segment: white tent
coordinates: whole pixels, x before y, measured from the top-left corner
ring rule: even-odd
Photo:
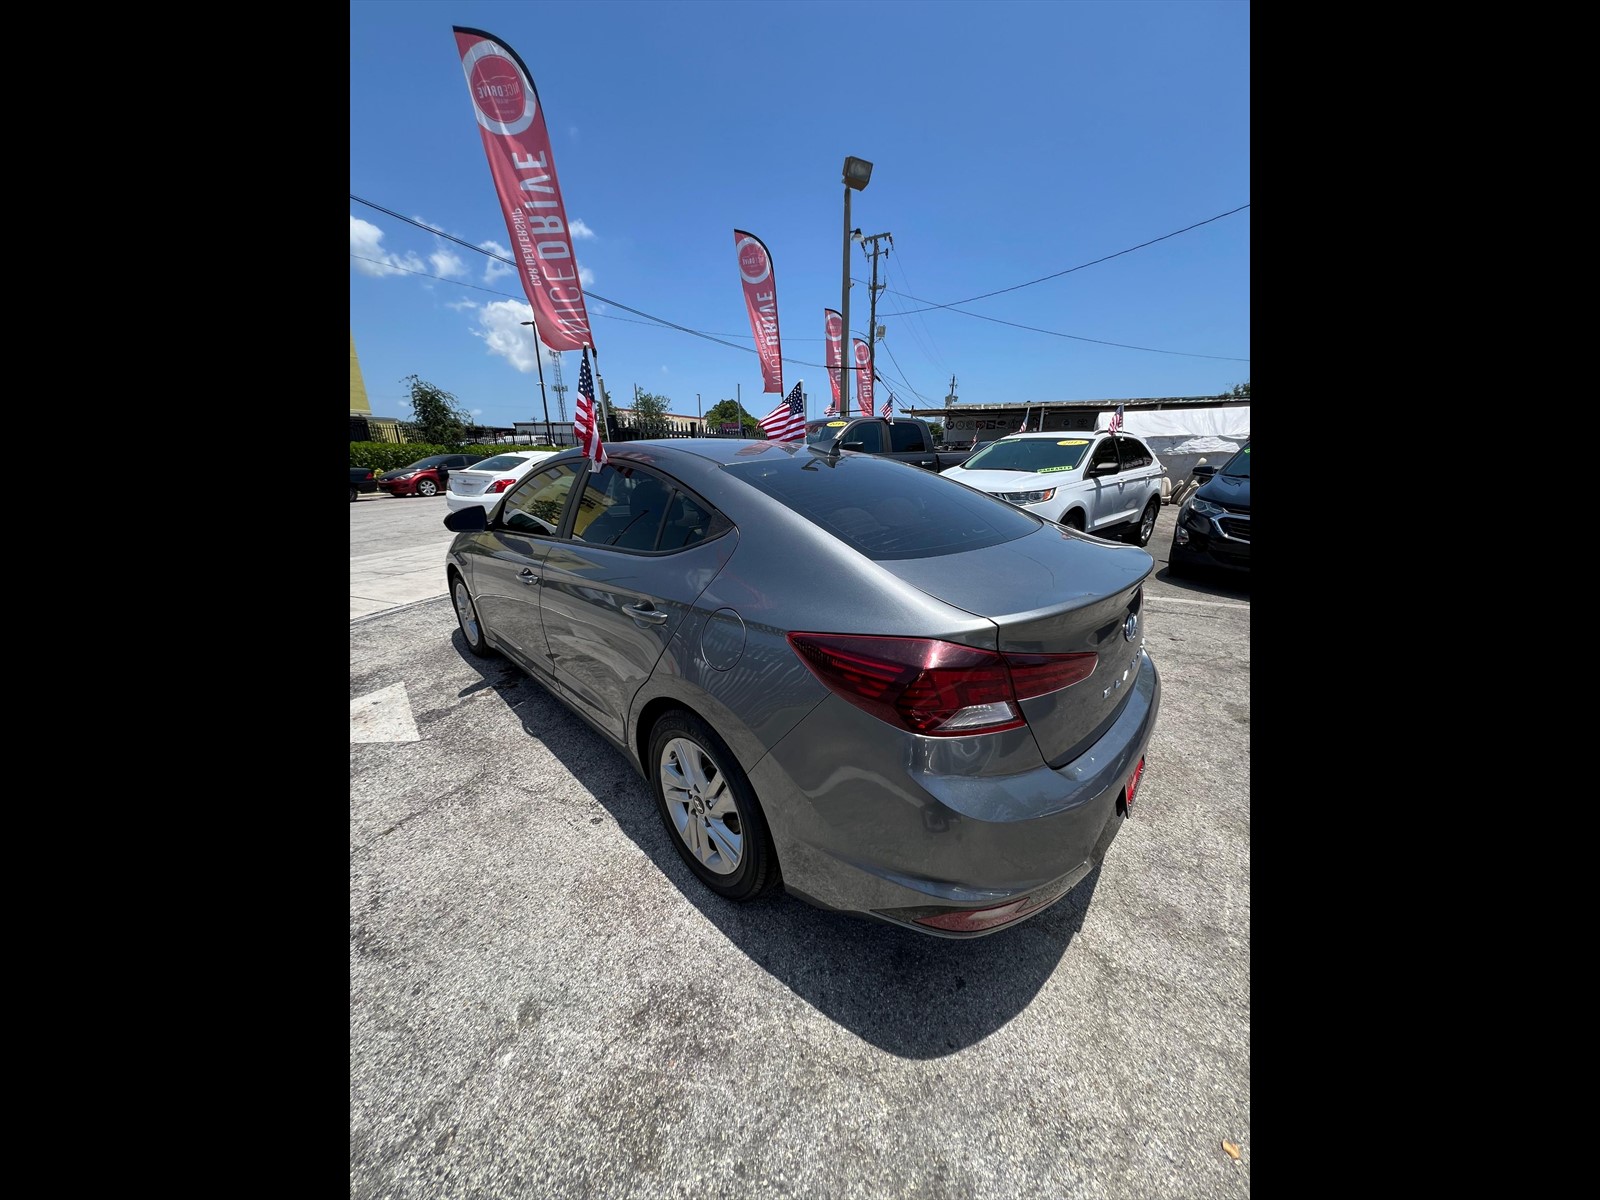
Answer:
[[[1144,440],[1161,459],[1180,456],[1230,454],[1250,439],[1250,409],[1248,405],[1228,407],[1125,411],[1123,430]],[[1097,417],[1096,428],[1104,430],[1109,424],[1112,413],[1104,412]]]

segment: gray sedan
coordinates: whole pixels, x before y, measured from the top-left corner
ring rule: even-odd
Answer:
[[[728,900],[748,900],[780,886],[811,902],[947,937],[982,936],[1032,916],[1059,899],[1098,864],[1134,803],[1162,691],[1141,630],[1143,586],[1155,563],[1145,550],[1070,531],[947,478],[881,457],[763,442],[689,439],[612,444],[600,470],[576,449],[545,460],[495,506],[451,513],[446,577],[467,650],[476,655],[504,654],[610,741],[650,784],[673,843],[697,878]]]

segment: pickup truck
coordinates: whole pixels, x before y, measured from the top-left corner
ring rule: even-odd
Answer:
[[[895,459],[938,472],[962,464],[973,452],[971,448],[951,450],[937,448],[929,426],[923,419],[897,416],[892,422],[884,417],[863,417],[849,419],[825,418],[807,421],[806,438],[807,444],[819,448],[861,452]]]

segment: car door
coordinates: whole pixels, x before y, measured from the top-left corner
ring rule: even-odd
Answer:
[[[604,730],[623,740],[630,705],[701,593],[720,570],[737,543],[736,530],[709,505],[666,475],[631,464],[614,462],[586,476],[565,537],[553,542],[544,560],[540,590],[543,625],[554,679]]]
[[[567,505],[583,465],[581,459],[529,474],[507,497],[489,529],[477,540],[470,560],[471,584],[482,621],[525,667],[547,678],[550,674],[550,663],[542,621],[540,592],[545,561],[564,524]]]
[[[1085,470],[1088,493],[1086,504],[1089,511],[1088,531],[1096,531],[1124,520],[1123,485],[1120,460],[1114,436],[1108,435],[1101,437],[1092,448]]]
[[[1120,476],[1123,480],[1122,504],[1128,521],[1137,521],[1151,497],[1159,498],[1159,464],[1152,451],[1139,438],[1119,433],[1117,440],[1121,462]]]

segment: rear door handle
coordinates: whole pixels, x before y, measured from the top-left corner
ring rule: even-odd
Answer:
[[[665,623],[669,618],[669,614],[655,609],[652,602],[640,602],[633,605],[625,606],[625,610],[635,620],[657,625]]]
[[[540,581],[540,576],[532,571],[531,568],[524,567],[521,571],[518,576],[519,581],[524,584],[537,586]]]

